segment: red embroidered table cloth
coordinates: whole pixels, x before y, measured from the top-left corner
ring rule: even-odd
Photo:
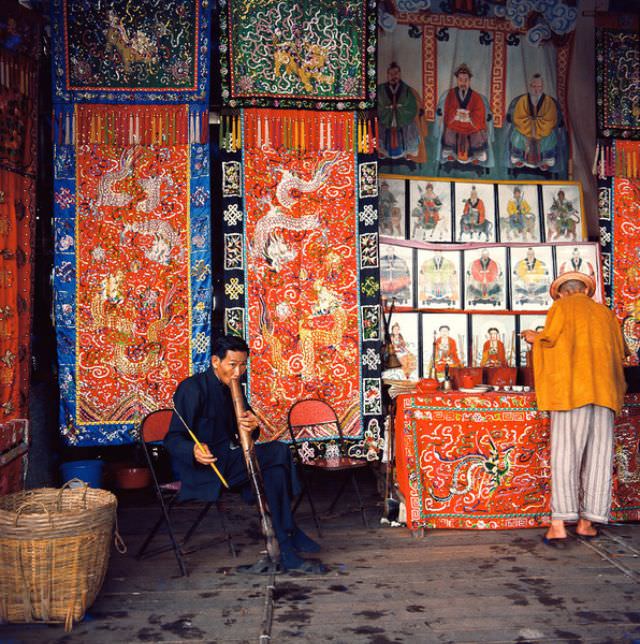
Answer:
[[[422,396],[409,394],[398,396],[395,423],[396,473],[399,488],[406,502],[408,527],[413,530],[421,528],[499,529],[539,527],[549,522],[550,504],[549,415],[537,409],[535,393],[515,394],[493,393],[474,395],[457,393]],[[613,520],[637,520],[640,516],[640,469],[638,461],[638,446],[640,434],[640,394],[625,397],[625,408],[616,421],[616,450],[612,515]]]

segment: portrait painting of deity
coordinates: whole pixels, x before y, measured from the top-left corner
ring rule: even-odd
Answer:
[[[390,303],[394,299],[397,306],[412,306],[413,302],[413,252],[411,248],[382,244],[380,244],[380,275],[381,297]]]
[[[410,185],[410,200],[411,228],[410,239],[429,242],[453,242],[452,232],[451,183],[431,181],[432,180],[423,181],[411,180]]]
[[[488,71],[491,67],[490,52],[482,44],[482,35],[478,30],[475,37],[438,39],[438,100],[433,134],[437,144],[437,159],[441,167],[448,171],[455,170],[492,168],[495,164],[493,145],[494,137],[494,121],[489,101],[487,97],[491,82]]]
[[[480,310],[484,309],[495,310],[506,308],[506,248],[500,246],[464,250],[465,290],[465,309],[475,309]]]
[[[406,237],[405,232],[405,180],[382,177],[380,179],[378,200],[379,206],[379,234],[382,235],[395,237],[404,239]]]
[[[502,184],[498,186],[499,223],[500,241],[507,241],[537,243],[541,241],[541,235],[538,198],[538,190],[536,185]]]
[[[545,325],[546,315],[527,315],[523,314],[518,316],[518,322],[519,326],[518,331],[521,334],[524,330],[542,331]],[[532,357],[531,353],[532,349],[532,345],[528,344],[524,339],[520,339],[519,361],[517,366],[523,367],[532,366]]]
[[[467,326],[468,316],[464,314],[439,314],[427,313],[422,316],[423,377],[435,377],[439,380],[443,379],[448,369],[467,366],[468,331]]]
[[[420,65],[413,64],[421,58],[421,43],[419,39],[409,37],[410,25],[398,25],[394,49],[380,49],[378,53],[378,83],[377,90],[378,138],[378,151],[381,169],[385,171],[398,172],[412,171],[427,161],[426,141],[427,127],[423,106],[423,79]]]
[[[496,242],[494,185],[486,183],[456,182],[455,190],[456,237],[458,242]]]
[[[586,242],[578,244],[563,244],[555,247],[556,257],[557,275],[572,271],[577,271],[588,275],[594,279],[596,283],[596,290],[594,296],[595,301],[601,301],[601,274],[598,253],[597,242]]]
[[[419,249],[417,253],[418,265],[418,308],[445,308],[462,309],[461,286],[461,256],[459,251],[425,250]]]
[[[545,242],[580,241],[584,239],[584,227],[581,189],[578,184],[559,185],[555,184],[544,184],[542,188],[543,216],[545,224]]]
[[[419,337],[419,313],[394,313],[391,317],[389,330],[391,343],[400,364],[399,367],[385,370],[382,375],[386,379],[396,379],[417,380],[419,376],[419,358],[420,354]]]
[[[472,366],[479,367],[501,367],[516,366],[516,339],[515,316],[509,315],[479,315],[472,315]]]
[[[554,272],[553,267],[553,254],[551,246],[534,245],[536,246],[515,246],[510,248],[511,292],[511,310],[548,310],[553,302],[549,294],[549,288],[553,279]]]

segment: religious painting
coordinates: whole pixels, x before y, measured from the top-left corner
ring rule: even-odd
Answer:
[[[410,198],[411,230],[410,239],[419,241],[432,242],[453,242],[452,208],[451,201],[451,183],[428,180],[422,181],[412,180],[410,184]]]
[[[549,242],[582,241],[585,235],[585,225],[583,219],[582,194],[579,184],[543,184],[542,189],[543,217],[545,230],[545,240]]]
[[[380,159],[390,171],[399,171],[414,170],[427,161],[426,136],[428,131],[423,106],[423,80],[420,67],[413,63],[422,56],[420,39],[409,36],[409,26],[398,26],[398,37],[394,49],[380,48],[378,52],[378,75],[377,98],[378,128],[378,153]]]
[[[405,237],[405,180],[401,179],[394,179],[386,177],[380,177],[378,201],[379,215],[379,231],[380,235],[390,236],[404,239]]]
[[[538,196],[538,190],[536,185],[502,184],[498,186],[498,205],[500,242],[511,242],[540,243],[541,237]]]
[[[568,154],[566,115],[557,95],[558,84],[557,71],[557,51],[553,46],[521,42],[518,48],[507,47],[506,121],[503,146],[505,163],[509,176],[516,179],[524,174],[543,176],[547,179],[560,179],[566,176]]]
[[[427,313],[422,315],[423,376],[428,377],[435,377],[441,381],[449,369],[467,366],[468,338],[468,330],[467,326],[468,316],[460,313],[442,314]]]
[[[546,319],[546,315],[528,315],[524,314],[518,316],[518,331],[521,335],[524,330],[531,330],[541,332],[544,328]],[[532,366],[532,357],[531,355],[532,345],[528,344],[524,339],[520,339],[519,346],[519,361],[518,366],[523,367]]]
[[[479,314],[471,316],[472,336],[472,367],[503,367],[516,366],[516,329],[515,325],[516,317],[512,315],[486,315]]]
[[[386,379],[396,379],[417,380],[419,376],[419,358],[420,354],[419,337],[419,313],[393,313],[390,322],[390,337],[393,348],[400,364],[397,368],[385,370],[382,375]]]
[[[380,275],[381,297],[390,303],[394,299],[397,306],[413,306],[413,249],[402,246],[396,246],[385,244],[380,244]]]
[[[455,182],[455,200],[456,236],[458,242],[496,242],[495,205],[494,185],[486,183]]]
[[[385,172],[402,165],[402,172],[419,176],[509,180],[566,179],[569,149],[566,110],[573,30],[578,12],[567,7],[541,13],[530,3],[480,2],[392,2],[379,5],[379,24],[383,34],[378,43],[378,81],[379,147]]]
[[[596,283],[596,291],[594,297],[595,301],[600,301],[601,295],[601,274],[599,261],[597,244],[592,242],[584,242],[577,244],[563,244],[555,247],[556,259],[557,275],[572,271],[577,271],[588,275],[593,278]]]
[[[485,309],[494,310],[505,309],[507,297],[506,288],[506,275],[507,271],[506,256],[506,248],[501,246],[480,248],[464,250],[465,290],[465,309],[471,309],[480,310]]]
[[[510,247],[511,295],[511,310],[548,310],[553,302],[549,294],[549,289],[554,275],[552,246],[533,245],[531,246],[516,246]]]
[[[462,309],[461,284],[462,273],[461,268],[461,255],[459,251],[444,251],[439,249],[427,250],[418,249],[417,253],[418,287],[418,308],[429,308]]]

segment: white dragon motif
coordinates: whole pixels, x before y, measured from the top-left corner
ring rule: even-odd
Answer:
[[[113,189],[116,183],[132,175],[134,167],[135,153],[135,148],[128,148],[123,151],[119,161],[116,166],[105,172],[100,178],[97,190],[98,195],[96,202],[96,206],[111,206],[120,207],[128,205],[134,196],[125,192],[119,192]]]
[[[123,229],[120,234],[120,241],[124,246],[126,233],[130,232],[153,236],[153,242],[150,248],[143,251],[146,258],[150,260],[167,266],[171,260],[171,252],[180,242],[180,235],[167,221],[161,220],[148,220],[146,221],[136,222],[125,224]]]
[[[333,160],[323,160],[318,165],[311,180],[305,180],[294,174],[288,170],[283,170],[281,178],[276,188],[276,197],[278,201],[283,207],[288,209],[294,204],[298,197],[294,194],[294,190],[304,193],[314,192],[320,188],[327,178],[330,169],[337,160]]]
[[[161,175],[138,179],[138,182],[146,193],[145,199],[139,202],[136,207],[136,210],[147,213],[153,212],[158,206],[160,202],[160,190],[163,183],[168,185],[170,188],[173,184],[173,180],[170,176]]]

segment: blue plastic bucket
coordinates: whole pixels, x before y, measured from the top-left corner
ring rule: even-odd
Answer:
[[[75,478],[79,479],[85,482],[92,488],[100,488],[102,483],[103,462],[100,460],[80,460],[63,463],[60,468],[61,469],[62,481],[63,484]]]

